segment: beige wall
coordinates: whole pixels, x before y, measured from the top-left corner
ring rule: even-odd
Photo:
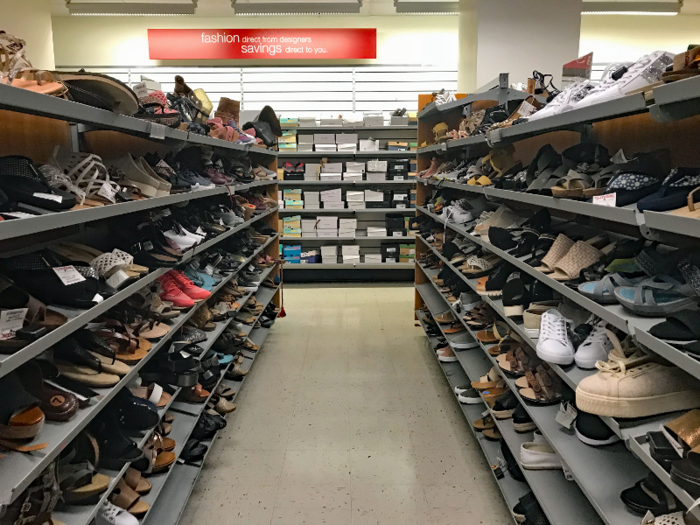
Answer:
[[[273,28],[280,27],[309,28],[377,27],[378,60],[363,62],[376,64],[429,65],[456,67],[458,49],[457,16],[325,17],[277,17],[199,18],[177,17],[168,18],[98,17],[56,17],[53,21],[56,62],[58,66],[79,66],[182,65],[195,65],[185,61],[152,61],[148,58],[147,29],[152,28]],[[362,61],[285,60],[239,60],[235,61],[197,61],[196,65],[261,65],[266,66],[289,65],[338,65],[363,63]]]
[[[25,55],[35,68],[50,70],[54,68],[54,56],[51,14],[49,0],[0,0],[0,29],[27,42]]]
[[[684,51],[689,44],[700,44],[700,15],[679,15],[671,16],[582,16],[581,35],[579,54],[583,55],[593,51],[593,61],[597,63],[607,63],[621,61],[632,61],[644,54],[659,50],[677,53]]]

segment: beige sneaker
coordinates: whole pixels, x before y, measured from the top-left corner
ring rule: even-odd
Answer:
[[[537,339],[539,336],[541,317],[543,313],[550,309],[557,309],[560,303],[561,302],[555,300],[553,301],[544,301],[530,304],[528,308],[523,314],[523,318],[525,333],[532,339]]]
[[[700,407],[700,381],[682,370],[659,357],[637,349],[627,356],[620,346],[619,341],[613,341],[615,348],[609,355],[608,363],[599,361],[596,365],[599,370],[597,374],[584,378],[578,385],[576,391],[576,403],[579,410],[602,416],[628,418],[647,417],[653,415],[690,409]]]

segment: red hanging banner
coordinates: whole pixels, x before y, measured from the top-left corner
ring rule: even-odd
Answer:
[[[151,60],[226,59],[376,59],[376,29],[354,29],[152,29],[148,29],[149,54]]]

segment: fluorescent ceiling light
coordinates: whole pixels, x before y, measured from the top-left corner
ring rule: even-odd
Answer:
[[[122,1],[102,2],[98,0],[93,2],[85,1],[67,0],[66,5],[69,11],[70,15],[77,16],[171,16],[194,15],[198,0],[193,0],[165,2],[130,2]]]
[[[394,0],[395,9],[398,14],[434,14],[438,15],[447,14],[457,14],[459,11],[459,4],[458,0]]]
[[[359,14],[362,4],[362,0],[327,0],[319,1],[309,0],[302,2],[278,0],[232,0],[232,5],[237,16],[274,16],[307,15],[352,14]]]
[[[582,15],[636,15],[659,16],[674,16],[680,13],[682,3],[676,0],[670,1],[610,1],[606,2],[590,1],[583,1]]]

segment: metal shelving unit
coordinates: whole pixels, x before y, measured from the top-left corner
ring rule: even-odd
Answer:
[[[417,131],[417,124],[413,125],[395,125],[373,126],[320,126],[282,126],[282,131],[311,131],[319,133],[330,132],[340,133],[345,132],[378,131]]]
[[[292,180],[280,180],[277,185],[282,188],[291,187],[298,187],[333,186],[372,186],[377,185],[388,186],[409,186],[414,184],[415,180],[411,178],[407,180],[394,180],[372,181],[365,180],[361,181],[351,181],[347,180],[333,181],[311,180],[294,181]]]
[[[290,158],[311,158],[336,157],[353,159],[356,158],[381,158],[410,157],[414,152],[410,150],[406,151],[391,151],[387,150],[371,151],[357,151],[341,152],[337,151],[321,152],[314,151],[310,152],[287,151],[283,149],[279,151],[279,159]]]

